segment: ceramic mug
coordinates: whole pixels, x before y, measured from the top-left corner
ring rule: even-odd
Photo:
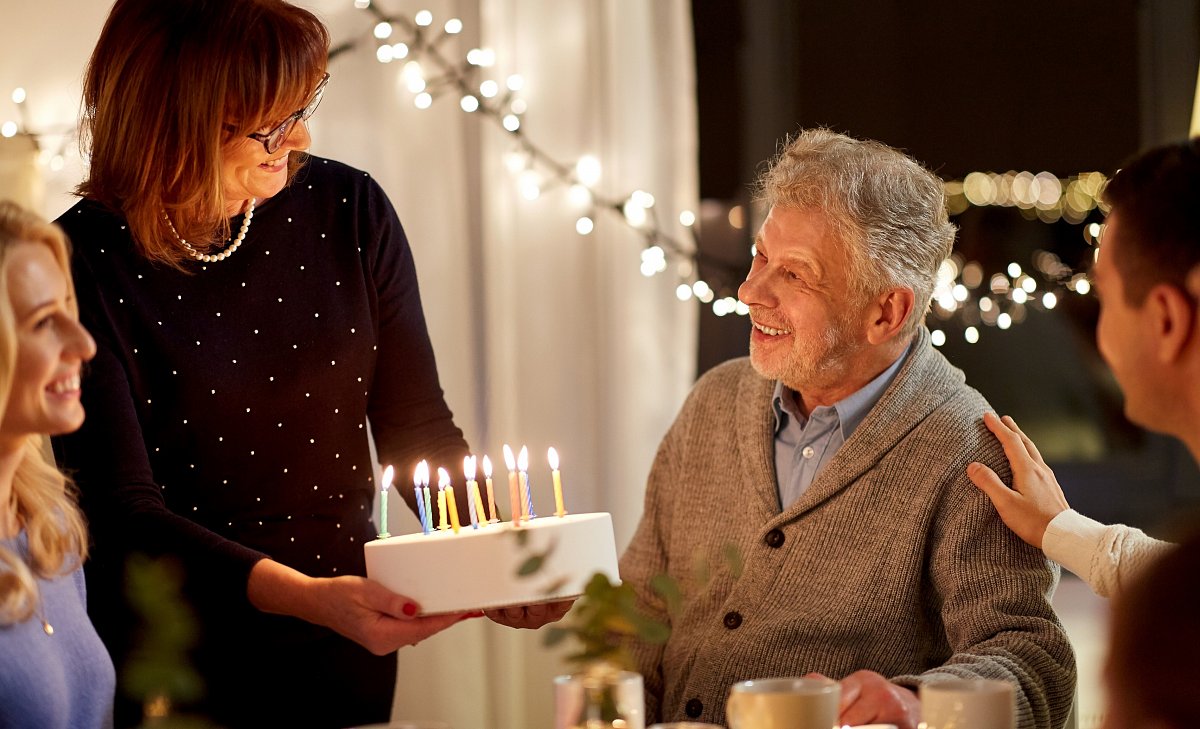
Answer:
[[[828,678],[790,677],[759,679],[737,683],[731,688],[726,708],[726,716],[730,729],[834,729],[837,725],[840,684]]]
[[[1004,681],[981,679],[955,679],[922,684],[919,690],[922,718],[920,729],[1016,729],[1014,685]]]

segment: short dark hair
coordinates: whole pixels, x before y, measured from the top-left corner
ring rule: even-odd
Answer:
[[[1145,719],[1156,719],[1168,727],[1193,727],[1196,721],[1195,688],[1200,685],[1200,663],[1195,658],[1200,641],[1200,531],[1194,531],[1180,546],[1154,563],[1115,599],[1112,620],[1112,635],[1108,668],[1109,692],[1117,695],[1115,701]]]
[[[1187,294],[1186,279],[1190,271],[1200,263],[1200,137],[1155,148],[1136,157],[1116,173],[1105,188],[1103,197],[1119,219],[1124,241],[1131,243],[1114,249],[1114,262],[1120,272],[1127,303],[1137,306],[1142,304],[1151,288],[1162,283],[1174,285]]]

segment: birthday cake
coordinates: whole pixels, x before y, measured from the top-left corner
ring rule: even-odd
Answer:
[[[541,603],[578,597],[595,572],[604,573],[613,583],[619,582],[617,559],[611,516],[606,512],[534,517],[516,527],[508,521],[458,529],[435,530],[374,540],[364,544],[367,576],[393,591],[411,597],[421,605],[422,614],[461,612]]]

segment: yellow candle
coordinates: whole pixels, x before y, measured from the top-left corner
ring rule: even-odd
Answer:
[[[489,457],[485,455],[482,462],[485,479],[489,511],[488,512],[488,518],[489,522],[494,523],[498,522],[496,511],[492,477],[492,465]]]
[[[438,498],[439,514],[440,515],[438,530],[445,530],[449,528],[446,516],[446,495],[444,490],[439,486]]]
[[[548,450],[548,460],[552,470],[552,478],[556,509],[556,516],[561,517],[567,513],[564,508],[561,481],[559,467],[559,458],[555,448],[551,447]]]
[[[476,506],[476,512],[480,521],[486,522],[486,514],[477,481],[473,480],[468,483],[469,492]]]
[[[448,472],[443,468],[439,467],[438,471],[439,479],[439,489],[444,489],[446,495],[447,507],[452,529],[457,534],[460,529],[460,524],[455,499],[454,489],[450,482],[450,478]]]
[[[505,461],[508,468],[508,476],[510,496],[511,519],[514,527],[520,526],[521,514],[521,504],[516,466],[514,457],[510,447],[506,443],[503,447]]]

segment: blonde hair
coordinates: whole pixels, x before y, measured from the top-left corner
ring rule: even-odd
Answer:
[[[47,579],[69,573],[81,565],[87,554],[87,532],[84,518],[78,506],[74,487],[46,456],[42,435],[30,434],[23,443],[21,459],[14,476],[7,508],[20,519],[28,539],[28,559],[0,545],[0,626],[22,622],[32,615],[39,600],[35,575]],[[67,281],[68,291],[73,293],[66,238],[60,229],[9,201],[0,201],[0,413],[7,404],[17,356],[16,324],[7,288],[8,255],[16,244],[24,242],[42,243],[50,248]]]
[[[905,324],[904,332],[914,332],[923,320],[931,298],[939,265],[951,252],[957,228],[948,220],[943,181],[916,161],[896,149],[875,141],[859,140],[821,128],[804,130],[788,140],[757,181],[757,199],[771,206],[815,209],[825,215],[846,253],[851,294],[861,302],[895,285],[910,288],[914,294],[914,313]]]

